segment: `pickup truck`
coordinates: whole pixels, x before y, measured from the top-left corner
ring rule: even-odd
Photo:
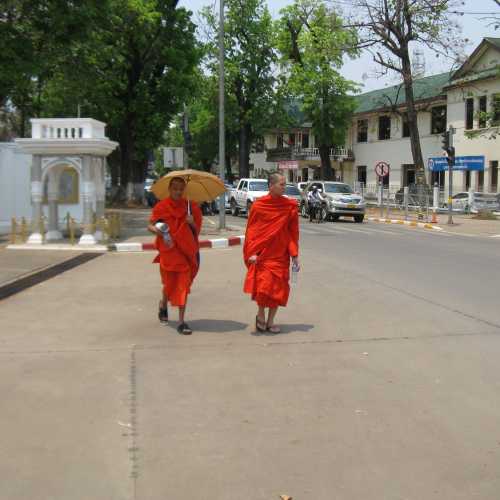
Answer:
[[[236,188],[231,191],[231,196],[230,200],[231,212],[232,216],[237,216],[241,213],[249,213],[252,203],[257,199],[265,195],[269,192],[268,184],[267,180],[261,179],[254,179],[249,178],[245,179],[240,179],[240,180]]]

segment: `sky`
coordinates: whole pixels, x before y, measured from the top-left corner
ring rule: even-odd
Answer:
[[[377,66],[373,62],[370,54],[365,53],[359,58],[353,61],[347,60],[341,71],[345,77],[359,83],[365,92],[398,83],[399,79],[396,74],[389,74],[384,77],[374,77]],[[491,27],[487,26],[487,21],[481,20],[482,15],[468,14],[458,18],[462,28],[462,36],[471,40],[466,51],[469,55],[484,37],[500,37],[500,29],[496,31]],[[493,0],[465,0],[465,5],[460,9],[466,12],[495,12],[500,10]],[[426,72],[426,76],[448,71],[450,66],[440,59],[436,59],[427,49],[424,53]],[[194,19],[197,20],[196,12],[203,6],[215,4],[218,9],[218,0],[181,0],[180,4],[191,10],[195,13]],[[268,0],[268,5],[272,15],[278,17],[280,9],[292,3],[292,0]]]

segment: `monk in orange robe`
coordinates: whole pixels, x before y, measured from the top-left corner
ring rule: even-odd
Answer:
[[[245,281],[244,289],[258,305],[258,312],[256,318],[256,330],[261,331],[269,331],[273,333],[280,333],[280,328],[273,323],[279,306],[287,306],[290,288],[289,283],[289,270],[291,258],[296,269],[300,269],[298,254],[299,226],[297,205],[296,201],[283,196],[286,185],[285,178],[280,174],[271,174],[269,181],[269,194],[255,201],[251,208],[247,225],[244,248],[244,260],[248,270]],[[268,309],[268,315],[266,319],[266,309]]]
[[[193,281],[198,271],[199,265],[199,249],[198,236],[201,230],[202,220],[201,210],[195,202],[189,202],[190,212],[188,208],[188,201],[183,198],[186,185],[181,177],[172,179],[169,186],[170,196],[157,203],[153,209],[148,230],[156,235],[156,247],[160,253],[153,262],[160,264],[160,272],[163,285],[163,295],[159,305],[159,318],[161,323],[168,323],[168,301],[173,306],[179,307],[179,325],[177,329],[180,334],[189,335],[192,331],[185,321],[185,315],[187,299]],[[156,226],[159,222],[167,225],[170,236],[170,241],[165,242],[162,230]]]

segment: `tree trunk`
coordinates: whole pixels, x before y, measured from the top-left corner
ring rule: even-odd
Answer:
[[[225,170],[226,168],[225,178],[227,183],[232,184],[233,180],[233,177],[231,165],[231,156],[230,152],[226,149],[225,156]]]
[[[403,53],[402,62],[403,76],[406,98],[408,124],[410,136],[410,141],[412,154],[415,170],[417,184],[426,184],[425,170],[421,147],[418,127],[417,114],[414,97],[412,72],[408,49],[406,48]]]
[[[245,178],[249,177],[250,150],[250,127],[247,123],[240,126],[239,135],[239,174],[240,178]]]
[[[319,146],[319,150],[321,162],[321,180],[334,180],[334,176],[335,172],[332,168],[330,156],[330,147],[324,144]]]

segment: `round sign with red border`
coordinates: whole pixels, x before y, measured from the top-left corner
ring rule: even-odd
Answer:
[[[380,161],[376,163],[375,168],[375,172],[377,176],[382,177],[389,175],[390,169],[390,167],[388,163],[383,161]]]

